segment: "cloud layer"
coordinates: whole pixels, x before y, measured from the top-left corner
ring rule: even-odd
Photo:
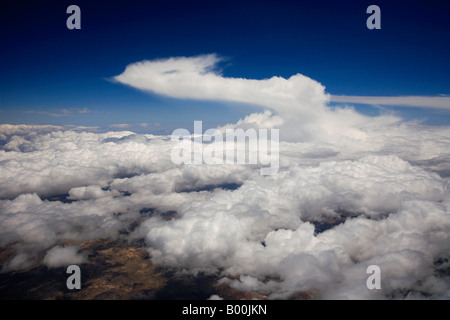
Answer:
[[[163,136],[138,135],[128,132],[91,133],[68,131],[48,131],[29,128],[24,134],[9,137],[1,152],[1,173],[9,181],[0,188],[3,199],[0,203],[1,246],[12,246],[16,255],[3,266],[3,272],[25,268],[40,263],[53,267],[89,261],[77,253],[76,247],[61,247],[66,243],[102,238],[143,239],[154,263],[188,273],[206,272],[222,275],[222,282],[241,290],[263,294],[271,298],[292,298],[305,292],[317,298],[388,298],[449,297],[448,261],[450,225],[449,179],[429,170],[437,163],[448,163],[448,155],[432,161],[416,148],[414,135],[396,136],[397,143],[404,145],[403,150],[386,148],[386,141],[376,150],[374,142],[345,152],[345,156],[326,145],[282,142],[280,152],[282,167],[277,175],[266,177],[260,176],[258,168],[245,165],[203,165],[175,166],[170,162],[171,140]],[[371,264],[379,265],[382,271],[382,291],[370,291],[365,287],[366,269]],[[450,145],[450,139],[429,131],[429,139],[435,138],[443,145]],[[421,167],[402,160],[402,155],[421,158]]]

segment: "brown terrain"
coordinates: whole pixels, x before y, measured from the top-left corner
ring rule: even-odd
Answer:
[[[248,292],[235,289],[226,284],[217,283],[221,276],[200,274],[196,276],[180,275],[172,270],[168,270],[152,264],[147,251],[143,249],[143,242],[130,243],[124,240],[93,240],[80,243],[68,243],[64,245],[78,245],[88,258],[89,263],[80,264],[81,274],[81,290],[71,290],[66,287],[66,282],[69,275],[64,268],[49,268],[43,265],[37,265],[23,270],[0,273],[0,300],[109,300],[202,300],[207,299],[213,295],[218,295],[227,300],[234,300],[267,299],[266,295],[256,292]],[[316,233],[322,232],[356,215],[346,212],[340,212],[340,216],[319,221],[309,221],[315,225]],[[308,292],[299,291],[292,294],[289,299],[298,300],[306,300],[318,298],[321,294],[314,289]],[[14,252],[10,245],[0,249],[0,270],[4,263],[14,256]],[[238,279],[240,275],[235,275],[229,279]],[[168,219],[175,218],[169,215]]]
[[[131,245],[125,241],[92,240],[78,244],[89,257],[89,262],[80,265],[81,273],[81,290],[69,290],[66,286],[67,278],[71,275],[66,273],[66,268],[49,268],[39,265],[22,270],[9,272],[0,274],[0,300],[125,300],[146,299],[153,300],[190,300],[207,299],[214,294],[228,300],[253,299],[267,299],[264,295],[253,292],[245,292],[237,290],[225,284],[218,284],[219,277],[210,275],[184,276],[177,275],[174,271],[165,270],[151,263],[147,252],[137,245]],[[0,267],[15,254],[9,247],[0,249]]]

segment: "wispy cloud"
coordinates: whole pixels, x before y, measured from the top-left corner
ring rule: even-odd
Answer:
[[[124,123],[123,123],[121,124],[112,124],[108,126],[112,128],[124,129],[128,128],[132,125]]]
[[[450,109],[450,96],[357,96],[335,95],[330,95],[330,102],[349,103],[359,104],[380,105],[390,106],[411,107],[433,108],[442,109]]]
[[[150,123],[145,122],[141,123],[137,123],[137,126],[142,127],[156,126],[160,126],[160,123]]]
[[[62,117],[69,116],[77,114],[85,114],[93,112],[87,108],[62,108],[64,109],[59,109],[52,111],[31,110],[23,111],[23,113],[30,114],[41,114],[48,115],[54,117]]]
[[[151,123],[143,122],[141,123],[136,123],[132,124],[130,123],[126,123],[112,124],[108,126],[111,128],[120,129],[124,129],[136,127],[143,127],[141,128],[151,127],[155,126],[156,127],[160,126],[160,123]]]

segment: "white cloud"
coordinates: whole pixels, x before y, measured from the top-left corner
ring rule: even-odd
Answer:
[[[15,270],[38,264],[56,265],[53,260],[68,262],[77,257],[76,249],[59,253],[62,244],[99,238],[114,239],[127,230],[129,239],[144,239],[154,263],[194,273],[201,271],[216,273],[234,278],[221,280],[239,290],[259,292],[272,298],[285,298],[308,293],[321,298],[369,298],[404,297],[399,294],[409,289],[410,297],[421,297],[423,292],[433,297],[447,297],[450,289],[445,275],[439,275],[446,265],[437,265],[435,261],[445,261],[448,255],[450,227],[449,180],[417,165],[412,165],[401,158],[415,158],[419,164],[432,167],[437,164],[431,160],[439,154],[438,165],[446,161],[445,149],[450,143],[447,130],[416,127],[392,126],[385,136],[370,136],[359,145],[293,142],[281,142],[282,167],[277,175],[266,177],[260,176],[258,168],[244,165],[202,165],[174,166],[169,159],[172,145],[169,137],[133,134],[129,132],[92,133],[69,131],[40,131],[30,128],[15,129],[8,127],[8,140],[0,154],[0,173],[8,183],[1,185],[0,194],[11,199],[0,200],[0,246],[11,245],[17,255],[4,265],[2,271]],[[366,269],[369,264],[378,264],[382,270],[382,292],[369,292],[365,286]],[[42,200],[30,191],[45,195],[67,193],[72,202]],[[312,223],[325,223],[333,220],[341,224],[319,234]],[[358,217],[345,220],[340,216],[350,213]],[[129,227],[144,219],[136,229]]]
[[[299,74],[288,79],[274,77],[266,80],[252,80],[223,77],[214,70],[219,58],[212,55],[193,58],[175,58],[131,64],[116,80],[147,90],[176,97],[198,99],[231,99],[265,106],[269,110],[249,115],[235,124],[229,124],[221,128],[280,127],[280,169],[277,175],[262,177],[255,165],[175,165],[170,161],[173,144],[169,136],[139,135],[129,131],[98,133],[52,126],[0,126],[0,135],[5,142],[0,151],[0,179],[4,182],[0,187],[0,246],[10,245],[16,255],[3,266],[3,271],[15,270],[54,260],[68,262],[79,255],[75,249],[62,248],[63,244],[92,239],[144,239],[153,263],[187,273],[208,272],[221,276],[221,281],[239,290],[258,292],[272,298],[312,297],[337,299],[358,298],[449,298],[450,294],[448,263],[450,248],[450,127],[426,127],[414,122],[405,123],[392,116],[366,117],[349,108],[328,109],[323,85]],[[382,290],[370,291],[365,287],[367,265],[378,264],[382,271]],[[45,201],[41,197],[55,195],[60,197]]]
[[[448,183],[436,175],[412,166],[396,157],[370,156],[357,161],[324,163],[318,167],[294,167],[273,177],[251,177],[238,190],[217,192],[208,200],[187,204],[179,209],[180,218],[169,222],[153,218],[146,221],[143,226],[147,231],[147,242],[151,255],[156,263],[174,267],[181,266],[193,271],[215,272],[222,267],[225,275],[241,275],[239,282],[232,285],[237,288],[269,294],[274,298],[286,298],[298,291],[319,290],[321,295],[336,298],[343,298],[338,283],[349,287],[344,292],[347,297],[354,298],[372,297],[365,284],[367,266],[376,263],[380,265],[386,277],[384,281],[400,282],[386,291],[394,291],[403,286],[408,287],[413,283],[403,281],[401,277],[411,277],[415,282],[430,275],[426,270],[433,269],[434,258],[447,255],[449,222],[448,204],[438,205],[448,198]],[[308,221],[321,221],[329,219],[339,219],[342,208],[359,216],[318,235],[314,235],[315,228]],[[418,256],[417,265],[406,266],[394,262],[402,257],[402,252],[411,252],[409,259]],[[272,282],[264,282],[268,277]]]
[[[363,104],[378,105],[395,106],[418,107],[429,108],[446,109],[450,109],[450,97],[446,96],[391,96],[393,97],[385,96],[357,96],[335,95],[330,95],[330,101],[344,103]]]
[[[54,111],[49,111],[31,110],[23,111],[23,113],[28,114],[41,114],[48,115],[54,117],[64,117],[76,114],[85,114],[93,112],[87,108],[64,108],[62,109],[57,109]]]
[[[109,196],[113,196],[113,195],[117,196],[121,194],[120,193],[116,191],[114,192],[106,190],[103,190],[100,186],[96,185],[89,185],[91,186],[86,186],[73,188],[68,191],[69,195],[68,199],[73,200],[82,200],[97,199]]]
[[[7,185],[0,189],[0,198],[10,198],[26,192],[35,192],[44,196],[55,194],[67,193],[71,188],[97,184],[103,186],[116,177],[150,172],[156,170],[154,160],[159,161],[157,165],[162,167],[156,169],[174,167],[170,160],[171,144],[167,144],[160,138],[153,138],[153,143],[145,143],[149,140],[143,136],[138,136],[130,132],[111,132],[100,134],[70,131],[57,131],[46,134],[35,134],[26,136],[14,135],[8,140],[1,151],[3,164],[0,168],[0,176],[4,181],[8,181]]]
[[[125,129],[130,127],[132,125],[128,124],[122,123],[124,124],[112,124],[108,127],[120,129]]]
[[[142,90],[146,90],[176,98],[186,99],[235,101],[259,105],[271,108],[279,112],[307,109],[311,112],[316,111],[310,108],[323,109],[323,105],[329,101],[337,102],[400,106],[425,107],[450,109],[450,96],[360,96],[328,95],[324,94],[324,87],[317,82],[300,74],[295,75],[287,79],[280,77],[258,80],[238,78],[224,77],[216,70],[221,58],[214,54],[210,54],[193,57],[181,57],[139,62],[128,65],[123,73],[114,77],[116,81]]]
[[[68,247],[55,246],[47,252],[42,262],[45,265],[51,268],[64,267],[75,264],[75,265],[79,265],[86,262],[87,258],[82,254],[78,252],[79,248],[75,246],[66,246]]]
[[[160,126],[160,123],[153,123],[145,122],[141,122],[139,123],[126,123],[112,124],[108,126],[109,128],[116,129],[130,129],[137,128],[156,127]]]
[[[122,74],[114,77],[116,81],[142,90],[146,90],[176,98],[207,100],[218,100],[242,102],[260,105],[277,109],[298,107],[307,108],[319,105],[327,101],[327,97],[323,92],[324,88],[317,82],[301,74],[297,74],[287,79],[276,77],[260,80],[252,80],[241,78],[227,78],[222,76],[216,71],[217,65],[221,60],[217,55],[211,54],[194,57],[182,57],[140,62],[129,65]]]
[[[220,100],[246,103],[270,109],[272,113],[250,115],[238,123],[238,125],[254,127],[262,124],[268,128],[280,128],[280,134],[283,140],[294,141],[308,141],[317,140],[333,142],[344,139],[350,139],[354,142],[365,139],[374,127],[385,126],[401,120],[391,115],[383,115],[376,118],[367,117],[357,113],[351,108],[341,108],[331,109],[326,106],[330,99],[324,88],[320,83],[301,74],[295,74],[289,78],[275,77],[260,80],[239,78],[223,77],[217,70],[217,65],[221,60],[217,55],[211,54],[194,57],[181,57],[149,61],[138,62],[127,66],[124,72],[113,78],[119,82],[143,90],[155,92],[155,93],[181,99]]]

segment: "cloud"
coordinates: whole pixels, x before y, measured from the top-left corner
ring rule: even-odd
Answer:
[[[31,110],[23,111],[23,113],[28,114],[41,114],[48,115],[54,117],[63,117],[70,116],[76,114],[85,114],[93,112],[87,108],[65,108],[63,109],[58,109],[54,111],[45,111]]]
[[[272,108],[279,112],[285,109],[317,107],[329,101],[337,102],[400,106],[425,107],[450,109],[450,97],[444,96],[399,96],[395,97],[381,96],[360,96],[328,95],[324,94],[324,87],[317,82],[300,74],[295,75],[287,79],[280,77],[274,77],[262,80],[224,77],[217,71],[217,65],[223,60],[215,54],[209,54],[193,57],[177,57],[173,58],[139,62],[128,65],[123,73],[112,78],[119,82],[140,89],[181,99],[218,100],[244,102]]]
[[[105,186],[116,177],[152,172],[157,169],[152,159],[158,160],[158,169],[174,167],[170,160],[170,152],[171,144],[167,144],[155,137],[153,143],[149,144],[144,136],[138,136],[130,132],[110,132],[99,134],[84,132],[77,132],[69,130],[41,134],[17,135],[12,135],[3,147],[3,164],[0,170],[0,176],[4,181],[8,181],[8,185],[0,189],[0,198],[11,198],[27,192],[36,192],[41,196],[66,193],[72,188],[93,185]],[[127,143],[121,143],[123,138],[129,137]]]
[[[136,63],[128,66],[115,80],[133,87],[177,98],[235,101],[263,106],[266,110],[220,128],[281,128],[280,160],[282,167],[277,175],[264,178],[257,175],[246,176],[238,190],[218,191],[200,202],[185,203],[176,210],[179,218],[168,222],[157,217],[150,218],[141,225],[140,232],[144,235],[153,261],[162,265],[198,272],[217,272],[224,269],[224,282],[243,290],[260,292],[272,298],[289,298],[301,293],[326,298],[380,298],[388,296],[405,297],[400,294],[408,287],[409,297],[420,296],[424,290],[435,296],[448,296],[450,291],[445,277],[436,276],[436,261],[446,256],[449,222],[447,198],[449,189],[448,181],[437,174],[409,164],[407,160],[446,172],[441,166],[449,156],[450,133],[448,128],[425,127],[413,122],[406,123],[388,113],[375,117],[363,116],[350,107],[329,108],[326,103],[348,97],[328,96],[320,83],[298,74],[287,79],[276,77],[260,80],[223,77],[216,69],[221,59],[214,55],[189,58],[174,58]],[[447,97],[396,97],[392,100],[370,98],[344,102],[428,106],[444,108],[448,105]],[[371,292],[365,287],[366,267],[377,263],[383,270],[383,292]],[[142,182],[150,177],[132,178],[144,189]],[[317,226],[326,226],[325,231],[317,233]],[[159,193],[177,189],[170,187]],[[430,290],[429,283],[433,283],[435,290]]]
[[[45,265],[51,268],[64,267],[75,264],[75,265],[79,265],[86,262],[87,258],[83,255],[78,252],[79,247],[73,246],[62,247],[60,246],[55,246],[47,252],[42,262]]]
[[[113,124],[109,125],[110,128],[117,129],[128,129],[137,128],[156,127],[160,126],[160,123],[154,123],[143,122],[139,123],[131,123]]]
[[[330,99],[329,95],[325,93],[325,87],[318,82],[301,74],[296,74],[286,79],[282,77],[273,77],[261,80],[226,77],[222,76],[217,70],[217,66],[221,62],[221,58],[214,54],[191,57],[177,57],[173,58],[139,62],[128,65],[122,74],[114,77],[114,81],[142,90],[181,99],[218,100],[245,103],[257,105],[272,111],[263,123],[267,125],[271,124],[281,129],[282,140],[297,141],[309,141],[319,138],[324,141],[331,139],[349,138],[359,140],[364,138],[367,134],[364,129],[370,121],[376,124],[385,125],[401,120],[390,115],[384,115],[375,119],[367,117],[357,113],[351,108],[341,108],[331,109],[327,105]],[[251,116],[243,121],[256,126],[254,118],[259,116]]]
[[[265,106],[277,109],[291,108],[296,106],[306,108],[321,104],[327,101],[327,97],[323,92],[324,88],[317,82],[301,74],[297,74],[287,79],[276,77],[260,80],[255,80],[240,78],[229,78],[221,76],[217,71],[217,65],[221,60],[216,54],[210,54],[193,57],[181,57],[149,61],[138,62],[127,66],[123,73],[114,77],[116,81],[142,90],[146,90],[176,98],[186,99],[235,101]]]
[[[107,190],[103,190],[100,186],[96,185],[89,185],[91,186],[86,186],[74,188],[70,189],[68,193],[69,193],[69,197],[66,199],[75,200],[82,200],[97,199],[109,196],[117,195],[121,194],[117,192],[112,192]]]
[[[187,204],[177,210],[180,218],[169,222],[163,221],[155,217],[143,222],[143,228],[147,231],[146,240],[154,263],[174,267],[182,266],[193,272],[216,272],[223,267],[225,275],[247,275],[259,281],[241,281],[236,286],[278,297],[287,298],[296,291],[319,289],[323,292],[328,292],[328,286],[337,285],[343,277],[352,276],[346,271],[359,266],[359,288],[364,287],[365,267],[376,261],[380,263],[395,251],[410,250],[430,257],[421,268],[430,268],[437,256],[446,255],[445,232],[450,227],[447,207],[439,205],[448,195],[448,184],[438,176],[414,167],[395,157],[370,156],[356,161],[335,163],[323,163],[318,167],[293,167],[289,170],[267,178],[251,177],[238,190],[217,192],[208,200]],[[339,220],[343,210],[359,217],[315,236],[315,228],[310,221]],[[399,271],[399,277],[409,275],[410,270]],[[436,243],[427,236],[436,231]],[[266,283],[262,279],[273,279],[272,283]],[[366,291],[361,297],[370,297]],[[434,246],[437,252],[428,251]]]
[[[432,108],[441,109],[450,109],[450,97],[446,96],[395,96],[391,97],[387,96],[356,96],[334,95],[330,95],[330,102],[348,103],[359,104],[382,105],[389,106],[412,107]]]
[[[401,292],[411,292],[407,297],[448,297],[450,291],[446,274],[450,228],[449,180],[427,169],[450,159],[444,152],[450,144],[447,131],[439,127],[434,130],[413,133],[412,128],[392,127],[391,133],[383,138],[381,143],[369,140],[346,150],[344,144],[280,142],[281,169],[276,176],[262,177],[256,167],[244,165],[194,165],[176,166],[169,160],[173,145],[168,136],[140,135],[122,131],[102,133],[61,131],[57,128],[9,127],[4,127],[8,139],[0,153],[0,174],[5,182],[0,188],[3,198],[0,202],[0,246],[11,246],[15,256],[3,265],[2,272],[22,269],[38,264],[53,266],[82,261],[76,248],[66,245],[93,239],[144,239],[153,263],[189,273],[206,272],[221,276],[221,282],[240,290],[259,293],[274,299],[306,295],[318,298],[372,298],[405,297]],[[382,291],[372,292],[365,287],[367,265],[378,264],[382,271]],[[415,166],[406,161],[404,157],[421,158]],[[423,143],[428,149],[416,148]],[[431,161],[440,152],[440,159]],[[22,144],[12,144],[20,138]]]
[[[130,127],[132,125],[128,124],[122,123],[124,124],[112,124],[108,127],[119,129],[125,129]]]
[[[135,124],[140,127],[158,126],[160,126],[160,123],[153,123],[144,122],[140,123]]]
[[[142,89],[180,98],[233,100],[262,105],[266,109],[220,128],[280,128],[280,169],[275,176],[261,176],[257,165],[175,165],[170,159],[175,143],[168,137],[126,131],[101,133],[54,126],[1,126],[0,175],[0,246],[12,248],[14,256],[3,265],[2,271],[18,270],[35,265],[69,262],[80,255],[75,247],[78,242],[94,239],[115,239],[138,240],[144,243],[153,263],[184,274],[211,273],[221,278],[220,282],[239,290],[258,293],[273,299],[306,297],[331,299],[450,298],[449,264],[450,238],[450,128],[425,126],[388,115],[373,117],[361,115],[351,108],[329,108],[323,85],[304,76],[258,80],[222,77],[217,70],[218,56],[209,55],[190,58],[174,58],[131,64],[116,80]],[[371,291],[366,288],[367,266],[380,265],[382,289]]]

